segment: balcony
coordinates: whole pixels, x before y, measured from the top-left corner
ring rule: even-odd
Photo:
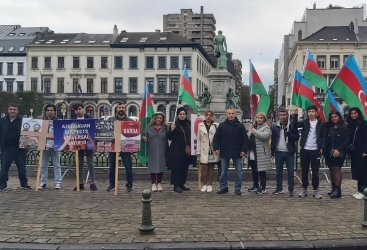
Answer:
[[[315,93],[315,98],[316,98],[318,102],[320,102],[324,103],[324,101],[325,93]],[[338,95],[334,94],[333,95],[335,99],[338,103],[338,104],[342,104],[343,102],[343,101]]]
[[[152,100],[157,101],[173,101],[177,102],[178,94],[179,93],[166,93],[162,94],[158,93],[155,93],[151,94],[151,96]]]

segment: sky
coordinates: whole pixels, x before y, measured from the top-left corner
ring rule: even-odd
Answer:
[[[317,8],[325,8],[330,4],[346,7],[361,6],[365,2],[357,0],[323,0],[319,1],[309,0],[259,0],[253,1],[243,0],[129,0],[17,0],[0,0],[0,24],[14,25],[18,24],[24,27],[48,27],[56,33],[72,33],[76,32],[93,33],[112,33],[113,27],[116,23],[119,31],[125,30],[129,32],[152,32],[158,29],[163,30],[163,15],[170,13],[180,13],[180,9],[192,9],[194,13],[200,13],[200,6],[204,6],[204,13],[214,13],[217,31],[222,30],[227,39],[228,51],[233,53],[233,58],[242,60],[243,83],[247,85],[249,81],[249,59],[252,62],[266,88],[274,82],[274,60],[279,57],[284,35],[289,34],[294,21],[300,21],[306,8],[312,8],[315,1]]]

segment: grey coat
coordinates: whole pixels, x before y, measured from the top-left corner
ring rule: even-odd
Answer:
[[[254,152],[257,165],[257,169],[260,173],[260,171],[264,171],[271,170],[272,168],[271,156],[271,152],[269,144],[269,140],[271,136],[271,131],[268,125],[264,124],[259,126],[255,132],[249,132],[248,135],[250,137],[252,133],[255,137],[256,147],[256,152]]]
[[[158,135],[153,126],[147,126],[146,132],[148,139],[147,143],[148,157],[148,173],[157,173],[164,172],[166,169],[167,154],[168,142],[168,127],[163,125]]]

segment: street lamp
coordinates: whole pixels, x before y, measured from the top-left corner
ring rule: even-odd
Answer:
[[[63,104],[61,106],[61,110],[63,117],[64,120],[65,118],[65,114],[67,105],[66,105],[64,101]]]
[[[33,108],[30,109],[30,115],[32,119],[33,117]]]

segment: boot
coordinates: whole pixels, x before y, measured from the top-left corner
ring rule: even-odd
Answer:
[[[330,194],[334,193],[335,189],[335,185],[333,184],[332,183],[332,187],[331,191],[326,194],[328,195],[332,195]]]
[[[339,187],[335,187],[335,191],[330,195],[330,198],[340,198],[341,196],[341,188]]]

